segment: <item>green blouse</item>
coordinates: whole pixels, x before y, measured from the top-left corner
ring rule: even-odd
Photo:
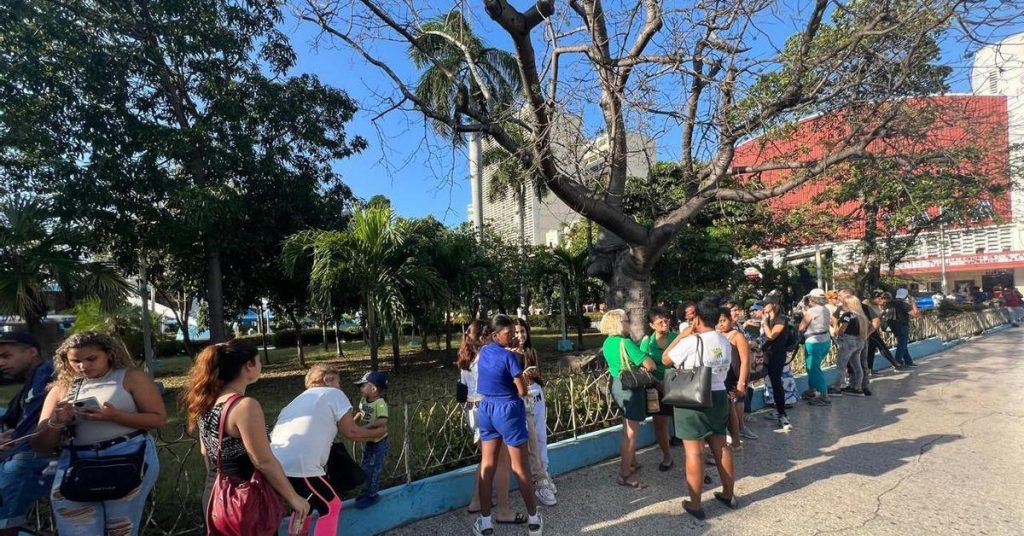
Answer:
[[[664,375],[667,368],[664,364],[662,360],[664,349],[657,345],[656,334],[652,333],[644,338],[641,342],[640,349],[644,352],[646,357],[650,357],[656,364],[655,376],[659,381],[664,380]],[[670,345],[679,334],[674,332],[667,333],[667,341],[666,348]]]
[[[627,360],[635,366],[639,366],[646,357],[645,353],[641,350],[639,346],[629,338],[617,335],[611,335],[604,341],[602,349],[612,377],[618,377],[621,368],[620,343],[624,342]]]

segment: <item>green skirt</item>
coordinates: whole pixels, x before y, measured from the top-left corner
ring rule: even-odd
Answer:
[[[676,408],[674,413],[675,433],[676,437],[686,440],[704,439],[712,435],[723,435],[727,432],[729,405],[727,391],[712,391],[712,406],[708,408]]]
[[[611,394],[616,404],[620,409],[624,417],[630,420],[637,421],[643,421],[647,418],[646,403],[646,389],[641,388],[629,390],[623,388],[620,378],[613,377],[611,383]]]

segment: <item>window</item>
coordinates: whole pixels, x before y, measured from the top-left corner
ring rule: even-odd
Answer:
[[[939,281],[933,281],[928,283],[928,291],[931,292],[940,292],[941,290],[941,282]]]

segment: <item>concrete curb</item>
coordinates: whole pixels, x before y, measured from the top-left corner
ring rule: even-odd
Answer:
[[[346,536],[372,536],[420,520],[465,507],[473,488],[477,464],[384,490],[380,494],[382,500],[367,510],[355,510],[353,499],[343,502],[342,531]],[[558,442],[549,446],[549,474],[557,476],[619,456],[620,424],[612,427]],[[911,343],[908,348],[913,359],[922,360],[972,339],[960,339],[945,343],[936,337]],[[641,425],[637,448],[650,446],[655,443],[653,424],[650,418]],[[764,386],[753,390],[752,411],[764,408]],[[794,377],[799,391],[807,389],[809,383],[805,373]],[[833,366],[824,371],[828,382],[834,382],[839,372]],[[983,336],[1009,329],[1007,324],[984,331]],[[890,366],[883,358],[880,363],[876,360],[875,370],[883,370]],[[287,536],[287,517],[278,533],[282,536]]]

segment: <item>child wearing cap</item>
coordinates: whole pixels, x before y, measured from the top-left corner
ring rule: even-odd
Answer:
[[[359,403],[360,410],[356,418],[366,430],[386,429],[388,418],[388,405],[381,395],[387,388],[387,375],[382,372],[368,372],[355,384],[360,386],[362,397]],[[389,444],[386,432],[383,437],[376,441],[367,441],[364,448],[362,462],[362,467],[366,475],[366,486],[364,492],[355,501],[356,508],[361,509],[371,506],[379,500],[378,494],[380,479]]]

